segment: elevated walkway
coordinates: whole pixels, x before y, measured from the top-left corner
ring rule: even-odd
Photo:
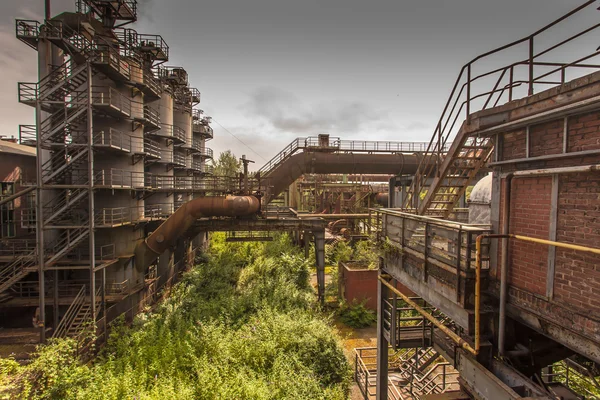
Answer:
[[[264,196],[264,203],[267,204],[285,190],[291,184],[305,173],[326,174],[387,174],[391,175],[414,174],[421,161],[421,154],[425,152],[428,144],[421,142],[390,142],[368,141],[348,141],[337,138],[331,138],[326,134],[318,137],[298,138],[292,142],[259,170],[256,175],[261,180]]]

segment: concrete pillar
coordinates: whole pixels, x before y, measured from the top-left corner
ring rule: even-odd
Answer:
[[[383,318],[384,302],[387,296],[387,289],[379,279],[378,282],[378,296],[377,319],[377,365],[376,388],[376,400],[388,400],[388,350],[389,344],[384,335],[383,324]],[[381,267],[379,270],[379,277],[382,273]]]
[[[325,279],[325,234],[324,230],[322,231],[315,231],[313,232],[315,244],[315,249],[317,269],[318,297],[320,302],[324,305]]]

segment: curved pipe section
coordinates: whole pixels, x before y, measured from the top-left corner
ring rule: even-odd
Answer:
[[[420,159],[416,154],[372,154],[348,153],[303,152],[292,156],[262,178],[269,186],[265,203],[282,193],[288,186],[305,173],[326,174],[369,174],[382,175],[413,174],[417,171]]]
[[[224,197],[203,197],[192,200],[182,205],[145,240],[137,244],[135,251],[135,263],[138,270],[143,271],[161,254],[174,244],[176,240],[188,230],[198,218],[207,217],[225,217],[248,216],[260,212],[260,202],[258,198],[253,196],[228,196]]]
[[[375,196],[375,202],[379,205],[384,207],[388,207],[389,197],[389,193],[376,193]]]

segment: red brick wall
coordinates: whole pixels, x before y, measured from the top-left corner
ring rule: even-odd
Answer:
[[[377,310],[377,290],[378,270],[354,270],[341,267],[339,272],[342,272],[342,284],[344,288],[343,291],[346,302],[351,303],[355,300],[360,301],[367,300],[366,307],[372,310]]]
[[[511,193],[510,228],[510,233],[545,239],[549,239],[549,229],[551,201],[551,193],[552,179],[547,177],[513,179]],[[509,262],[510,268],[509,283],[519,288],[527,290],[540,295],[546,295],[546,279],[548,260],[548,246],[520,241],[512,241],[509,248]]]
[[[600,112],[596,111],[596,112],[589,113],[571,117],[569,120],[569,130],[567,147],[569,152],[592,150],[596,150],[600,149]]]
[[[574,243],[600,249],[600,172],[590,172],[577,174],[559,174],[556,241]],[[600,257],[577,251],[564,250],[556,248],[553,304],[594,319],[600,318]],[[510,219],[510,233],[550,240],[551,202],[552,179],[549,175],[542,177],[514,178],[512,183]],[[509,258],[509,284],[533,294],[545,297],[547,276],[549,246],[533,244],[511,239]],[[583,151],[600,150],[600,111],[569,117],[568,126],[567,152],[571,153]],[[542,156],[562,153],[564,120],[560,118],[550,122],[530,127],[530,157]],[[571,157],[533,161],[525,163],[503,165],[498,172],[503,173],[512,171],[600,164],[600,155],[589,154]],[[503,154],[502,161],[525,157],[525,130],[505,134],[502,149]],[[500,218],[502,222],[502,201],[500,201]],[[505,191],[503,179],[500,196]],[[501,257],[499,253],[497,266],[501,264]],[[497,270],[491,272],[499,279]]]
[[[564,242],[599,248],[600,244],[600,175],[596,173],[560,175],[557,229],[557,241]],[[554,295],[556,301],[561,301],[585,312],[590,312],[600,315],[600,256],[569,250],[557,249],[556,254]]]
[[[526,132],[525,128],[520,130],[504,134],[503,137],[503,142],[502,155],[504,160],[511,160],[518,159],[526,157]]]
[[[544,155],[559,154],[563,152],[563,143],[564,121],[565,120],[561,119],[542,124],[536,125],[530,127],[530,140],[529,144],[530,152],[530,157],[535,157]]]

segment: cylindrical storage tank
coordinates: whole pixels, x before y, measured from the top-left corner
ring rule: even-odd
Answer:
[[[136,96],[138,97],[131,98],[131,118],[134,119],[140,119],[140,120],[144,118],[144,113],[143,106],[144,108],[143,94],[140,96]]]
[[[469,224],[490,224],[491,220],[491,209],[492,187],[492,179],[493,175],[489,174],[478,182],[473,188],[468,200],[469,218]]]
[[[182,129],[185,133],[185,138],[186,142],[182,146],[187,148],[191,147],[192,143],[192,114],[185,112],[176,111],[173,112],[173,125],[177,126]]]
[[[144,138],[133,133],[130,139],[131,145],[131,152],[136,154],[140,154],[144,152]]]
[[[162,95],[159,102],[159,112],[161,124],[173,125],[173,99],[172,94],[165,90]]]
[[[144,81],[143,76],[143,71],[139,64],[133,60],[129,60],[130,69],[131,77],[131,81],[135,83],[143,84]]]

